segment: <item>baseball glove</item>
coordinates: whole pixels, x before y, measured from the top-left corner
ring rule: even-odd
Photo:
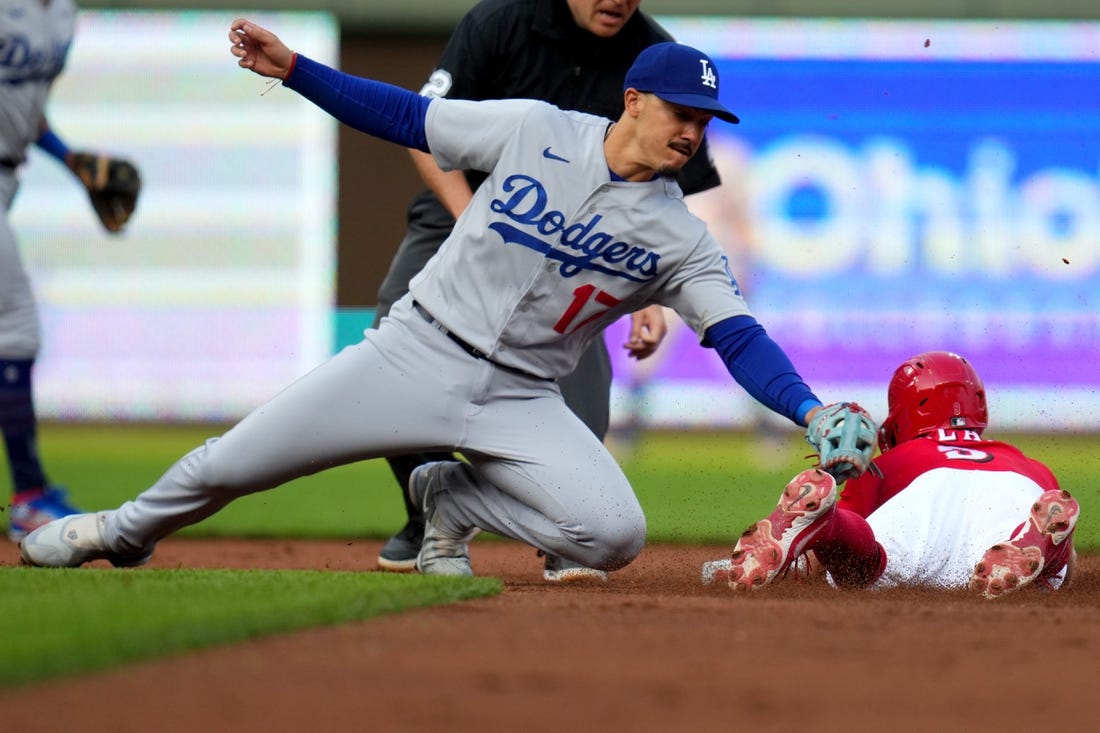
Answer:
[[[838,484],[862,474],[869,466],[877,444],[878,428],[869,413],[854,402],[842,402],[825,406],[816,413],[807,428],[805,439],[819,454],[819,466],[834,477]]]
[[[87,190],[92,207],[107,231],[113,233],[120,232],[134,211],[142,185],[139,172],[131,162],[86,152],[73,153],[71,168]]]

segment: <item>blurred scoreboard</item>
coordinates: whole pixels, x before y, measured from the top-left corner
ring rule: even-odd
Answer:
[[[336,234],[336,122],[296,94],[239,68],[229,49],[227,13],[82,12],[65,73],[58,79],[47,112],[52,125],[73,149],[91,149],[134,160],[143,175],[144,189],[127,231],[114,237],[103,233],[78,182],[58,163],[33,147],[11,218],[41,304],[44,343],[34,380],[41,415],[56,418],[218,419],[239,417],[331,354]],[[254,18],[325,63],[338,62],[338,26],[329,14],[257,14]]]
[[[1027,429],[1096,429],[1100,405],[1100,75],[1100,24],[1059,22],[693,18],[658,18],[679,39],[708,51],[720,69],[723,101],[742,118],[737,127],[714,121],[708,134],[724,186],[686,199],[719,239],[753,311],[824,401],[855,397],[881,417],[886,383],[896,364],[922,350],[951,349],[970,357],[986,380],[997,425]],[[103,234],[75,178],[35,148],[10,215],[43,309],[44,343],[35,379],[42,416],[70,419],[234,419],[332,354],[336,264],[336,122],[297,95],[240,69],[228,51],[228,16],[220,12],[82,12],[66,72],[59,78],[47,113],[69,144],[133,159],[141,169],[146,187],[131,225],[120,237]],[[639,364],[623,359],[624,323],[608,332],[615,370],[613,420],[665,426],[740,427],[775,420],[733,383],[720,360],[677,321],[658,355]],[[332,16],[320,12],[256,15],[256,19],[323,62],[336,64],[340,34]]]
[[[922,351],[946,348],[968,356],[986,380],[996,425],[1032,429],[1100,429],[1100,405],[1100,23],[834,20],[830,19],[710,19],[663,17],[659,20],[677,39],[705,50],[719,66],[722,101],[742,119],[737,127],[714,121],[708,133],[724,186],[686,200],[709,224],[725,249],[750,307],[824,401],[855,397],[882,418],[887,382],[897,364]],[[678,323],[664,353],[652,364],[628,362],[620,353],[625,331],[621,325],[608,336],[617,371],[614,419],[669,425],[745,425],[760,420],[759,408],[736,386],[715,354],[696,345],[694,335]]]

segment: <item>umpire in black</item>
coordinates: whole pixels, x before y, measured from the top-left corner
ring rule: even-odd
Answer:
[[[421,95],[473,100],[516,98],[540,99],[560,107],[618,119],[623,112],[623,81],[630,66],[644,47],[674,39],[651,18],[638,10],[640,0],[482,0],[460,19]],[[375,327],[407,290],[410,282],[449,236],[456,220],[485,176],[475,171],[442,173],[428,154],[410,150],[416,167],[430,188],[416,196],[407,209],[407,230],[378,293]],[[565,402],[602,441],[608,432],[611,367],[609,354],[603,339],[597,339],[585,354],[574,373],[559,382]],[[422,510],[406,501],[408,524],[384,544],[378,559],[379,568],[401,571],[414,569],[424,530]],[[702,153],[694,155],[682,171],[680,185],[686,195],[719,186],[720,180],[704,141]],[[604,573],[548,555],[543,576],[549,581],[607,579]],[[454,460],[450,454],[420,454],[388,457],[404,498],[411,471],[419,464],[437,460]]]

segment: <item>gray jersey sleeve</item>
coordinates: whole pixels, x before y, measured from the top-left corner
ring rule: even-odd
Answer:
[[[675,310],[694,330],[701,341],[709,327],[727,318],[739,315],[752,315],[739,287],[735,274],[730,269],[728,259],[710,233],[705,231],[699,243],[664,285],[655,300]]]
[[[549,106],[544,103],[531,100],[508,100],[473,102],[462,100],[436,99],[429,105],[426,121],[426,133],[429,147],[435,161],[443,170],[470,169],[488,172],[495,167],[510,139],[534,106]]]

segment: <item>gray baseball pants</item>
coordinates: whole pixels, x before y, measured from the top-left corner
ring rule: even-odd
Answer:
[[[8,212],[18,188],[18,180],[15,173],[0,167],[0,358],[25,360],[36,358],[40,344],[40,323],[28,273],[23,263],[13,231],[8,220]]]
[[[159,539],[210,516],[236,498],[338,465],[394,454],[421,451],[458,451],[470,463],[449,462],[441,472],[436,504],[441,524],[457,533],[476,527],[508,537],[589,567],[612,570],[626,566],[643,548],[646,528],[643,512],[625,475],[605,447],[566,406],[555,383],[523,376],[472,357],[412,310],[410,296],[399,301],[379,328],[368,331],[363,341],[345,349],[262,405],[222,436],[208,441],[179,460],[150,488],[109,515],[103,537],[112,551],[129,556],[151,551]]]

